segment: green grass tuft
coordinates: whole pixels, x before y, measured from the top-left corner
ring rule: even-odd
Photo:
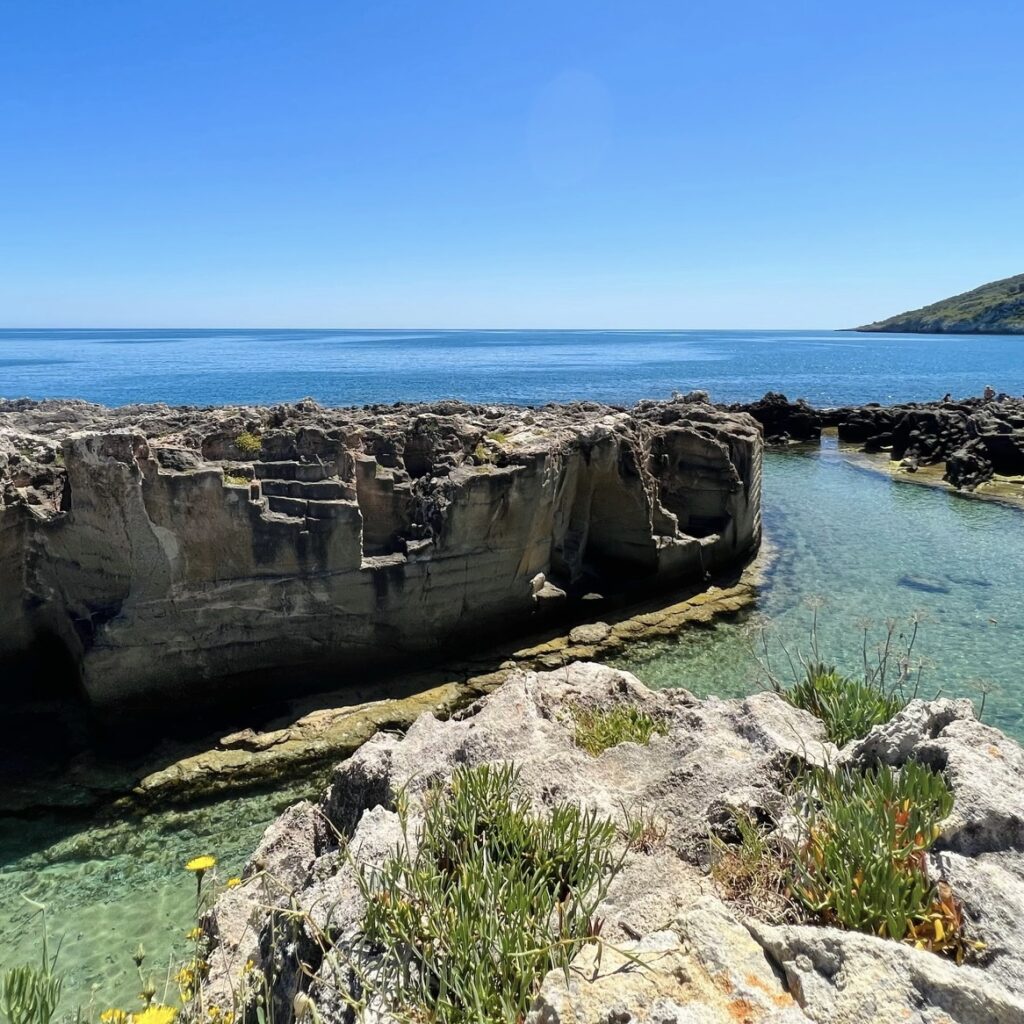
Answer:
[[[869,679],[859,680],[842,675],[833,667],[820,664],[809,664],[804,679],[780,692],[791,705],[807,711],[824,722],[829,740],[839,746],[867,735],[873,726],[887,722],[905,706],[906,702],[899,691],[889,691],[876,680]]]
[[[631,704],[621,704],[608,709],[593,710],[574,705],[571,712],[575,725],[575,743],[594,757],[612,747],[624,742],[633,742],[643,745],[648,744],[653,735],[666,735],[667,724]]]
[[[565,970],[580,947],[598,934],[600,923],[593,916],[621,862],[612,854],[615,824],[572,805],[560,805],[543,817],[532,812],[528,801],[516,794],[518,771],[511,765],[457,769],[447,790],[435,792],[414,843],[401,845],[379,869],[363,870],[359,882],[367,905],[361,932],[367,953],[376,959],[371,986],[398,1015],[445,1024],[496,1024],[524,1019],[540,980],[555,966]]]

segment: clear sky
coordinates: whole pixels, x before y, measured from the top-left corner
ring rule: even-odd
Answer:
[[[0,326],[839,327],[876,319],[1024,269],[1024,7],[1018,0],[645,2],[302,0],[5,0],[0,12]]]

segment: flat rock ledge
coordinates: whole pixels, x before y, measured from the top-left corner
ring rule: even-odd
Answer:
[[[889,724],[839,751],[826,741],[821,723],[769,692],[732,700],[698,700],[684,690],[650,691],[627,673],[589,662],[544,672],[515,671],[498,689],[444,722],[424,713],[403,737],[381,732],[338,766],[321,802],[296,804],[268,828],[239,885],[222,894],[203,922],[211,943],[205,1003],[227,1005],[253,969],[271,980],[277,1024],[292,1021],[298,991],[311,1000],[323,1024],[350,1024],[354,1019],[342,996],[354,982],[339,952],[353,938],[364,910],[355,877],[360,866],[379,865],[401,836],[395,798],[404,792],[414,834],[426,792],[462,765],[514,762],[523,792],[539,811],[568,800],[624,823],[626,807],[656,816],[665,835],[646,852],[629,852],[600,909],[602,943],[583,946],[567,977],[557,970],[540,982],[527,1024],[638,1022],[716,1024],[799,1024],[1022,1024],[1024,1020],[1024,753],[1016,743],[976,720],[969,701],[914,701]],[[903,763],[911,757],[942,770],[954,793],[955,807],[931,856],[933,873],[946,878],[960,897],[973,934],[988,944],[980,962],[959,967],[937,955],[871,936],[816,926],[772,923],[751,918],[721,898],[708,872],[711,835],[726,835],[737,809],[784,828],[786,782],[800,765],[840,761]],[[569,706],[603,707],[630,703],[662,718],[669,728],[646,746],[623,742],[594,758],[575,745]],[[334,944],[326,951],[315,939],[309,921]],[[380,1010],[365,1012],[363,1021],[391,1021]]]

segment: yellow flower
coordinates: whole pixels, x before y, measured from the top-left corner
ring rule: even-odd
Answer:
[[[228,889],[232,889],[240,886],[242,882],[241,878],[237,877],[233,877],[228,880],[226,884]]]
[[[195,927],[185,934],[186,939],[193,942],[197,941],[202,938],[204,935],[203,929],[199,927]]]
[[[213,868],[216,864],[216,859],[210,855],[205,855],[194,858],[186,863],[185,868],[187,871],[201,873]]]
[[[172,1024],[177,1012],[175,1008],[160,1004],[153,1004],[142,1011],[132,1016],[132,1024]]]
[[[117,1008],[110,1008],[100,1014],[100,1021],[104,1024],[127,1024],[128,1018],[128,1014],[124,1010]]]

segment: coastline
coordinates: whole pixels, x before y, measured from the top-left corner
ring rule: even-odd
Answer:
[[[884,476],[898,482],[936,489],[966,499],[973,499],[1001,503],[1024,510],[1024,477],[998,477],[980,484],[973,490],[959,489],[943,479],[944,468],[941,464],[921,466],[914,472],[909,471],[898,462],[890,459],[887,452],[866,452],[855,446],[844,446],[840,444],[838,450],[843,458],[853,467]]]

